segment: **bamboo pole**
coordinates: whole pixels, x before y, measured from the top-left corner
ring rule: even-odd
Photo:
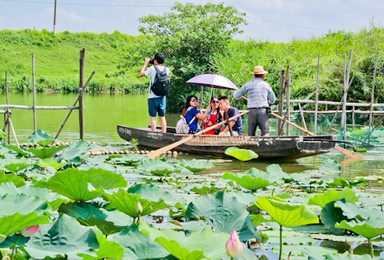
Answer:
[[[11,118],[8,118],[8,121],[12,131],[17,147],[20,148],[20,146],[15,132],[12,121],[11,122]]]
[[[320,56],[319,54],[318,59],[317,75],[316,90],[315,110],[314,123],[314,133],[316,136],[317,132],[317,127],[318,113],[319,91],[319,85],[320,67]]]
[[[32,75],[33,93],[33,125],[34,133],[37,129],[36,116],[36,93],[35,76],[35,56],[33,52],[32,55]]]
[[[299,107],[300,111],[302,124],[305,130],[306,129],[307,130],[306,122],[304,116],[303,110],[300,103],[299,102]]]
[[[5,79],[6,95],[6,104],[9,105],[9,97],[8,80],[8,71],[5,71]],[[11,132],[10,126],[8,121],[10,117],[10,113],[8,109],[6,110],[7,114],[7,125],[8,129],[7,129],[8,144],[10,144],[10,130]]]
[[[279,90],[279,101],[280,101],[278,105],[278,115],[282,117],[283,113],[283,102],[285,90],[284,89],[284,78],[285,72],[283,69],[281,72]],[[280,131],[282,124],[282,122],[278,120],[277,124],[277,128],[276,135],[279,136],[281,135],[281,131]]]
[[[350,83],[349,80],[351,66],[352,56],[352,50],[350,50],[349,57],[348,65],[348,69],[344,77],[345,80],[344,85],[343,105],[343,120],[342,124],[343,128],[343,139],[345,142],[346,138],[346,132],[347,118],[346,111],[347,95],[349,88]],[[346,70],[346,54],[345,56],[345,60],[344,73]]]
[[[286,92],[286,120],[290,121],[290,86],[291,75],[289,71],[289,65],[287,66],[286,77],[286,88],[285,86]],[[288,137],[290,134],[290,125],[288,124],[286,124],[286,130]]]
[[[352,110],[352,129],[354,132],[355,126],[355,108],[353,105]]]
[[[83,89],[84,83],[85,65],[85,61],[86,53],[85,49],[82,49],[80,52],[80,80],[79,99],[79,129],[80,139],[83,140],[84,140],[84,106],[83,101],[84,93]]]
[[[372,86],[371,97],[370,107],[369,124],[369,129],[371,130],[373,127],[373,107],[374,97],[375,85],[376,77],[377,65],[377,61],[375,61],[375,64],[373,78]]]
[[[71,114],[73,110],[72,108],[67,114],[57,133],[55,137],[55,139],[57,139],[63,128],[66,122]],[[88,85],[90,81],[95,73],[95,71],[93,71],[87,81],[83,87],[84,90]],[[79,100],[79,96],[78,96],[73,105],[73,106],[77,106],[76,105]]]
[[[77,106],[36,106],[35,109],[38,110],[64,110],[79,109],[79,107]],[[0,108],[6,109],[10,109],[10,108],[14,109],[18,109],[33,110],[34,108],[33,106],[19,105],[0,105]]]

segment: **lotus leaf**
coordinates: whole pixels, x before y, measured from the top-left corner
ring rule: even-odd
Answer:
[[[52,224],[48,225],[42,225],[38,231],[29,241],[25,246],[25,249],[32,258],[37,259],[43,259],[47,257],[54,258],[59,255],[68,259],[80,259],[77,254],[81,253],[95,255],[93,249],[98,249],[98,242],[92,228],[83,226],[78,223],[76,219],[66,215],[60,214],[56,221]]]
[[[2,139],[6,137],[8,135],[0,129],[0,139]]]
[[[86,201],[94,199],[100,195],[98,192],[88,190],[88,184],[91,184],[94,188],[107,190],[122,187],[126,187],[127,183],[123,176],[106,170],[100,169],[81,170],[75,169],[69,169],[65,171],[59,171],[47,181],[36,182],[35,187],[46,188],[54,191],[75,201]]]
[[[180,160],[179,163],[181,165],[186,168],[190,171],[194,173],[196,173],[202,171],[206,169],[213,168],[215,167],[210,161],[206,160],[199,160],[193,159],[189,161],[184,160]]]
[[[332,233],[340,235],[341,234],[345,232],[342,229],[336,228],[335,225],[338,222],[342,222],[340,221],[349,219],[347,217],[343,215],[343,211],[339,208],[335,206],[335,202],[331,202],[326,205],[322,210],[320,214],[320,217],[324,225],[332,231]]]
[[[349,222],[345,220],[341,221],[341,223],[336,223],[335,226],[337,228],[341,228],[350,230],[368,239],[371,239],[380,235],[384,234],[384,222],[382,217],[369,217],[367,220],[363,221],[357,221],[353,220]]]
[[[80,139],[77,143],[73,143],[70,145],[65,149],[64,148],[63,152],[61,156],[60,154],[59,161],[64,160],[70,163],[77,163],[81,162],[81,158],[80,157],[85,155],[87,151],[91,149],[91,145],[87,142]]]
[[[170,194],[170,193],[156,185],[150,184],[138,184],[134,186],[133,186],[128,189],[128,193],[137,194],[139,194],[141,199],[146,199],[150,201],[158,202],[162,199],[166,204],[174,206],[177,202],[173,195]]]
[[[255,205],[265,211],[270,215],[272,219],[282,226],[287,227],[292,227],[304,225],[311,224],[319,223],[319,219],[312,209],[305,205],[292,204],[282,200],[276,197],[259,197]]]
[[[41,215],[48,210],[48,206],[46,200],[41,199],[35,196],[30,196],[23,194],[19,194],[15,195],[4,195],[0,197],[0,207],[1,209],[0,214],[0,218],[8,215],[12,215],[16,213],[25,214],[33,212],[38,213],[36,214]]]
[[[372,258],[368,255],[362,255],[350,254],[349,252],[345,252],[344,254],[331,255],[329,254],[325,256],[325,260],[371,260]]]
[[[36,225],[44,224],[48,224],[49,222],[48,216],[39,216],[37,213],[33,212],[32,213],[24,214],[16,213],[12,215],[8,215],[0,218],[0,234],[7,236],[8,236],[25,228]]]
[[[230,147],[225,150],[225,154],[233,157],[241,161],[247,161],[258,158],[258,156],[254,151],[245,149],[241,149],[236,147]]]
[[[110,201],[110,204],[108,205],[108,209],[116,209],[132,217],[136,218],[140,216],[144,216],[150,214],[159,210],[165,208],[169,207],[169,205],[165,204],[163,200],[157,202],[153,202],[146,199],[141,199],[139,195],[131,194],[124,190],[121,190],[112,194],[108,194],[104,192],[100,192],[106,199]],[[139,201],[143,209],[142,213],[138,213],[137,206]]]
[[[37,130],[28,137],[28,141],[33,142],[31,143],[38,144],[44,146],[48,145],[55,141],[56,140],[45,131],[39,130]]]
[[[66,147],[65,145],[62,145],[58,147],[54,146],[52,146],[48,148],[47,147],[43,147],[31,148],[27,149],[27,151],[33,154],[37,157],[43,159],[48,158],[54,155]]]
[[[167,176],[174,172],[176,169],[174,165],[163,161],[159,159],[149,159],[144,161],[139,164],[139,168],[154,175],[159,176]]]
[[[223,192],[219,192],[212,195],[205,195],[196,199],[189,204],[185,216],[187,218],[192,218],[199,219],[202,217],[218,232],[225,232],[230,233],[235,229],[236,229],[241,240],[244,241],[254,238],[261,242],[261,238],[254,226],[251,218],[244,204],[240,203],[235,197]]]
[[[356,204],[349,202],[338,201],[335,203],[335,207],[338,207],[342,209],[343,215],[347,217],[348,219],[352,219],[357,217],[359,220],[363,220],[368,218],[371,217],[382,217],[384,224],[384,216],[383,212],[375,208],[359,208]]]
[[[95,260],[109,258],[115,259],[119,259],[123,258],[124,252],[124,250],[118,243],[107,240],[99,229],[95,228],[93,228],[93,230],[96,236],[99,246],[98,250],[94,250],[96,254],[96,257],[91,255],[79,253],[78,256],[82,256],[84,260]]]
[[[343,187],[341,188],[348,187],[353,187],[361,184],[365,182],[364,178],[360,178],[356,181],[351,181],[347,180],[344,178],[335,178],[333,182],[328,184],[329,187]]]
[[[309,199],[309,205],[318,205],[324,208],[328,203],[333,202],[339,200],[345,199],[345,200],[350,202],[354,202],[358,200],[358,198],[353,190],[346,188],[341,191],[335,190],[329,190],[324,193],[325,194],[319,194],[314,196]]]
[[[109,163],[114,164],[119,164],[130,165],[132,164],[141,162],[148,159],[149,158],[145,155],[141,154],[136,154],[136,153],[134,154],[116,155],[110,156],[108,159]]]
[[[15,186],[18,187],[25,185],[25,180],[21,177],[17,175],[13,174],[5,174],[4,171],[0,171],[0,183],[10,182],[14,183]],[[5,193],[0,193],[0,194],[4,194]]]
[[[244,188],[253,191],[251,192],[255,192],[257,189],[264,188],[270,185],[274,184],[268,181],[269,180],[264,180],[262,177],[254,178],[248,175],[236,174],[237,175],[227,172],[221,177],[224,179],[228,179],[233,180],[237,183]]]
[[[251,215],[251,217],[253,221],[255,227],[256,227],[263,223],[267,222],[271,222],[271,220],[269,219],[264,218],[264,215],[260,214],[256,215]]]
[[[43,168],[50,167],[54,168],[56,170],[60,170],[58,169],[62,168],[68,164],[64,161],[60,162],[60,163],[55,160],[51,158],[47,158],[42,160],[41,160],[36,164],[39,166]]]
[[[30,157],[31,153],[28,152],[22,149],[15,145],[8,145],[7,148],[11,149],[17,152],[19,156],[20,155],[21,155],[25,157]]]
[[[124,259],[163,259],[170,254],[158,243],[151,240],[149,236],[143,233],[138,229],[137,225],[132,225],[127,227],[121,232],[117,235],[111,235],[111,241],[114,241],[120,244],[124,249]]]
[[[105,235],[109,235],[120,231],[126,226],[132,224],[133,220],[129,218],[124,214],[118,211],[108,211],[102,208],[96,207],[90,204],[83,202],[77,204],[68,204],[60,206],[60,212],[64,213],[75,218],[84,225],[89,226],[97,226]],[[115,221],[118,223],[114,223],[114,218],[110,216],[118,214],[119,221]]]
[[[212,194],[219,191],[221,190],[217,188],[212,186],[208,187],[206,186],[202,186],[200,187],[194,186],[190,191],[194,192],[201,195],[206,194]]]
[[[30,160],[23,158],[19,159],[15,159],[7,160],[7,164],[5,164],[5,168],[10,171],[14,172],[14,173],[22,170],[33,165],[33,164]]]

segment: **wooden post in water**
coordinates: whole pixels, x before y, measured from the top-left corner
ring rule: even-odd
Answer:
[[[85,49],[82,49],[80,52],[80,77],[79,100],[79,125],[80,139],[83,140],[84,140],[84,102],[83,104],[84,91],[83,86],[84,86],[85,66],[85,61],[86,53]]]
[[[375,61],[375,64],[373,78],[372,86],[371,97],[370,109],[369,122],[369,129],[371,130],[373,127],[373,109],[374,95],[375,87],[376,75],[377,65],[377,61]]]
[[[302,104],[298,103],[301,117],[301,120],[303,128],[307,130],[306,122],[304,116],[303,110],[301,105]],[[303,133],[304,132],[301,132],[301,136]]]
[[[9,97],[8,92],[9,94],[8,85],[8,81],[7,81],[8,79],[7,74],[8,74],[6,70],[5,73],[5,80],[6,96],[6,104],[9,105]],[[10,116],[9,109],[5,110],[7,111],[7,124],[8,130],[7,134],[8,140],[8,144],[10,144],[10,126],[8,122]]]
[[[285,90],[284,89],[284,78],[285,72],[283,69],[281,72],[279,90],[279,98],[278,111],[278,115],[281,117],[283,117],[283,102]],[[282,123],[279,119],[277,123],[276,135],[279,136],[282,134],[280,130],[281,128]]]
[[[314,124],[314,133],[315,135],[317,134],[317,130],[318,112],[318,107],[319,89],[319,84],[320,66],[320,54],[318,57],[317,78],[316,87],[316,100],[315,107]]]
[[[355,128],[355,106],[353,106],[352,109],[352,130],[356,129]]]
[[[350,50],[348,65],[348,69],[345,76],[344,90],[343,103],[343,119],[344,117],[343,126],[343,136],[344,141],[346,140],[346,136],[347,120],[346,107],[347,99],[347,95],[350,85],[349,79],[351,66],[352,54],[352,50]],[[346,55],[345,57],[345,65],[344,72],[346,68]],[[345,143],[344,146],[345,148]]]
[[[33,52],[32,55],[32,75],[33,93],[33,125],[34,133],[37,129],[36,116],[36,93],[35,76],[35,56]]]
[[[285,84],[286,96],[286,120],[290,121],[290,85],[291,75],[289,71],[289,66],[288,64],[285,78],[286,80]],[[286,126],[286,133],[289,137],[290,133],[290,126],[288,123]]]

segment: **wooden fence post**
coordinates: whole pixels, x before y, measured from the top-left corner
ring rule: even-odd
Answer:
[[[316,99],[315,108],[314,125],[314,133],[315,135],[317,134],[317,130],[318,112],[318,108],[319,90],[319,85],[320,67],[320,54],[318,57],[317,78],[316,89]]]
[[[36,93],[35,76],[35,56],[33,52],[32,55],[32,75],[33,93],[33,125],[34,133],[37,129],[36,116]]]
[[[286,80],[285,83],[286,101],[286,120],[290,121],[290,87],[291,75],[289,70],[289,66],[288,64],[285,79]],[[290,126],[288,123],[286,126],[286,133],[289,137],[290,133]]]
[[[284,89],[284,78],[285,72],[283,69],[281,72],[279,90],[279,98],[278,111],[278,115],[282,117],[283,117],[283,102],[285,90]],[[282,123],[279,119],[277,123],[276,135],[279,136],[282,134],[280,130],[281,128]]]
[[[8,92],[9,94],[8,85],[8,73],[9,72],[5,71],[5,80],[6,96],[6,104],[9,105],[9,97]],[[7,111],[7,118],[8,134],[7,132],[8,138],[8,144],[10,144],[10,126],[8,122],[10,116],[9,109],[5,110]]]
[[[79,123],[80,139],[83,140],[84,140],[84,102],[83,104],[84,91],[83,91],[85,71],[85,56],[86,58],[85,52],[86,54],[85,49],[82,49],[80,52],[80,79],[79,98]]]

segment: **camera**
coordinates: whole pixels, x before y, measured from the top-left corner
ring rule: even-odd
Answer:
[[[154,64],[154,58],[151,58],[149,62],[150,64]]]

